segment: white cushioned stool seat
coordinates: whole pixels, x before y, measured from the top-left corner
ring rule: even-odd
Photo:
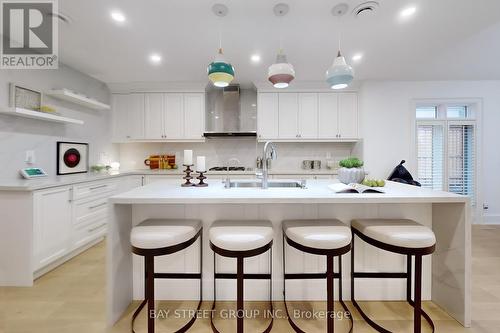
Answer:
[[[330,249],[330,250],[342,248],[350,244],[352,237],[350,228],[339,220],[335,219],[313,219],[309,220],[306,219],[302,220],[287,220],[283,221],[283,231],[289,239],[301,245],[312,248],[319,249]]]
[[[201,228],[202,224],[200,220],[188,219],[148,219],[133,227],[131,233],[130,240],[133,247],[145,249],[154,249],[172,246],[188,241],[196,235]]]
[[[214,222],[210,228],[209,233],[210,242],[217,247],[225,250],[234,251],[246,251],[256,249],[264,246],[273,240],[273,236],[274,234],[271,222],[266,220],[219,220]]]
[[[424,248],[433,246],[436,242],[435,235],[431,229],[414,221],[406,219],[356,219],[352,221],[351,227],[371,238],[386,244],[408,248]]]

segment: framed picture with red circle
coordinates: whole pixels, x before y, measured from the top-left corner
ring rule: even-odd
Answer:
[[[88,143],[70,142],[62,142],[58,141],[57,144],[57,174],[62,175],[82,173],[88,172]]]

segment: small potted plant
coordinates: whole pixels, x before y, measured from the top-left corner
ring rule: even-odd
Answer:
[[[365,176],[365,172],[363,167],[364,163],[359,159],[355,157],[350,157],[340,161],[339,164],[340,167],[338,171],[338,175],[339,181],[345,184],[356,183],[360,183],[364,180]]]

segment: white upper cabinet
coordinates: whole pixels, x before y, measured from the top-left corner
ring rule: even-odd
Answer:
[[[316,139],[319,137],[318,130],[318,94],[314,93],[300,93],[298,97],[298,137],[301,139]]]
[[[125,142],[131,140],[144,139],[144,94],[113,94],[113,141],[118,142]]]
[[[278,93],[258,93],[258,100],[257,119],[258,127],[257,131],[259,139],[278,139]]]
[[[164,95],[165,106],[164,113],[164,134],[166,139],[182,139],[184,134],[184,97],[182,93],[169,93]]]
[[[205,126],[204,115],[205,117],[205,95],[198,93],[189,93],[184,95],[184,138],[196,140],[203,139],[203,134]]]
[[[258,140],[306,141],[351,141],[358,140],[358,118],[357,93],[258,93]]]
[[[113,94],[113,142],[125,142],[138,140],[145,141],[169,140],[184,141],[203,140],[203,134],[205,126],[205,93],[153,93],[137,94]]]
[[[339,112],[338,105],[338,94],[334,93],[318,93],[319,105],[319,137],[326,139],[338,139],[338,116]]]
[[[163,94],[159,93],[149,93],[145,95],[145,137],[152,139],[160,139],[164,138],[165,133],[163,124],[164,112],[164,101]]]
[[[298,138],[298,93],[279,93],[279,122],[278,131],[280,139],[294,139]]]
[[[358,139],[358,116],[357,95],[354,93],[341,93],[338,97],[338,104],[339,116],[338,120],[339,128],[339,135],[340,139]]]

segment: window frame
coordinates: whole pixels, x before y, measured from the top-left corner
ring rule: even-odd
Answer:
[[[483,204],[482,185],[480,181],[482,178],[482,171],[480,167],[482,159],[482,122],[483,98],[447,98],[445,99],[431,98],[426,99],[412,99],[410,105],[410,125],[411,133],[410,156],[408,167],[412,173],[418,175],[418,133],[417,128],[418,124],[438,124],[440,121],[444,127],[444,134],[446,138],[443,147],[446,154],[443,165],[444,171],[448,172],[448,129],[450,124],[465,125],[473,124],[475,127],[475,138],[474,147],[475,151],[474,168],[474,182],[475,206],[471,206],[471,212],[474,223],[482,223],[483,217]],[[447,106],[467,105],[469,116],[468,118],[447,118]],[[416,108],[420,106],[438,106],[438,111],[437,118],[416,118]],[[443,183],[444,188],[448,189],[448,177],[445,177],[443,172]]]

